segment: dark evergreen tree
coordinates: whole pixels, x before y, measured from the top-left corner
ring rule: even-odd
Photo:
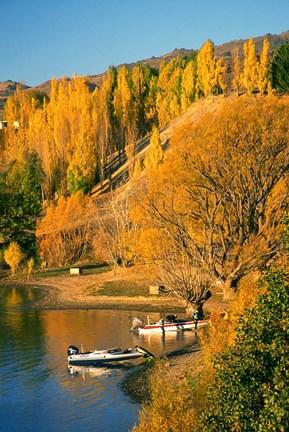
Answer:
[[[271,67],[271,75],[272,87],[279,92],[283,93],[287,93],[289,90],[289,42],[282,45],[275,51]]]
[[[25,160],[15,161],[11,166],[7,173],[4,186],[4,190],[2,193],[6,200],[2,200],[1,211],[1,222],[2,234],[7,241],[15,241],[20,244],[23,250],[33,253],[36,242],[35,232],[36,224],[36,218],[40,215],[42,207],[42,196],[41,187],[44,181],[44,175],[41,163],[36,153],[29,153]]]

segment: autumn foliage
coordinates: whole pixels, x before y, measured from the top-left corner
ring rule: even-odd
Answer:
[[[166,370],[166,360],[157,360],[150,378],[150,388],[151,400],[144,405],[140,413],[139,420],[139,425],[133,427],[132,432],[150,432],[175,431],[179,430],[183,432],[190,432],[196,420],[196,409],[191,397],[191,390],[187,380],[183,377],[180,381],[167,379]]]
[[[39,243],[41,259],[51,266],[61,266],[77,262],[84,256],[92,251],[92,244],[95,233],[95,227],[96,211],[94,205],[91,200],[79,192],[66,199],[63,197],[60,198],[57,205],[49,207],[44,218],[39,221],[36,233]]]
[[[16,271],[24,257],[24,255],[19,245],[15,242],[11,242],[7,248],[4,252],[4,258],[6,262],[10,267],[12,276],[14,276]]]
[[[224,60],[216,57],[214,44],[209,40],[190,57],[163,62],[158,70],[141,66],[112,68],[103,76],[102,85],[91,91],[84,77],[52,79],[50,97],[24,91],[19,87],[6,106],[7,131],[1,137],[1,161],[10,167],[1,179],[6,192],[0,191],[1,227],[6,229],[7,215],[12,217],[5,234],[11,241],[3,255],[13,275],[23,258],[19,245],[14,241],[21,221],[27,219],[21,232],[32,233],[43,204],[43,212],[37,223],[36,233],[40,258],[46,266],[70,265],[89,257],[115,265],[129,266],[140,262],[148,265],[153,279],[165,285],[169,292],[201,311],[216,282],[226,298],[233,301],[228,315],[211,317],[211,325],[202,338],[206,374],[198,382],[190,376],[175,387],[166,378],[164,362],[158,362],[151,381],[151,401],[145,405],[140,415],[140,425],[133,431],[243,430],[278,430],[278,422],[285,426],[288,419],[288,361],[284,347],[288,341],[288,274],[278,271],[269,273],[266,284],[260,284],[260,275],[274,262],[282,247],[282,223],[288,211],[289,133],[289,98],[273,95],[270,80],[270,46],[265,38],[261,54],[257,56],[253,39],[244,44],[243,51],[235,49],[232,58],[233,79],[228,82]],[[185,123],[173,132],[166,154],[161,143],[160,130],[200,98],[206,98],[235,91],[237,97],[223,98],[210,113],[200,115],[197,121]],[[96,203],[88,195],[95,183],[110,179],[117,162],[127,161],[129,186],[116,192],[112,191]],[[149,146],[144,153],[137,154],[137,141],[146,136]],[[277,61],[276,80],[287,65]],[[28,262],[28,280],[32,273],[34,262],[32,257]],[[281,57],[288,57],[287,46]],[[200,406],[206,413],[199,417]],[[273,307],[279,312],[275,317]],[[11,205],[7,211],[7,199]]]
[[[288,99],[281,100],[268,98],[255,99],[244,97],[239,99],[228,101],[221,104],[219,112],[214,115],[203,116],[196,124],[189,124],[176,131],[171,140],[171,150],[158,172],[150,175],[144,195],[140,194],[138,212],[138,219],[142,232],[148,236],[154,229],[164,233],[162,242],[165,246],[161,257],[162,265],[166,261],[170,269],[179,267],[171,263],[188,263],[175,276],[175,286],[180,285],[180,277],[185,271],[190,281],[190,269],[199,267],[209,275],[211,280],[220,280],[222,289],[228,295],[237,288],[239,281],[247,274],[257,269],[261,269],[274,257],[280,244],[278,231],[284,212],[288,207],[288,199],[287,180],[289,164],[289,131],[286,119],[288,115]],[[143,225],[140,219],[143,213]]]
[[[151,133],[153,127],[163,127],[172,119],[178,116],[199,98],[229,92],[235,87],[238,93],[246,91],[250,94],[259,90],[263,95],[268,91],[269,73],[269,46],[266,40],[260,58],[256,56],[254,42],[250,39],[244,46],[244,61],[240,62],[240,56],[233,56],[234,84],[226,81],[226,69],[222,58],[216,58],[214,44],[210,41],[205,42],[198,52],[184,59],[174,58],[168,62],[163,62],[158,70],[138,65],[129,70],[125,65],[119,69],[110,68],[104,76],[100,88],[96,87],[92,93],[85,78],[74,75],[71,79],[63,78],[59,80],[52,78],[49,98],[38,92],[25,92],[19,87],[13,97],[9,98],[6,105],[5,114],[8,124],[2,150],[2,157],[5,162],[21,158],[26,152],[36,152],[42,163],[46,177],[43,186],[44,197],[49,200],[53,199],[55,192],[59,195],[81,191],[87,194],[94,184],[107,176],[107,167],[111,158],[117,154],[119,159],[134,151],[134,143],[139,139]]]

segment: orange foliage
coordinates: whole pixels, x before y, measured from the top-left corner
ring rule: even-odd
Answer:
[[[186,379],[181,382],[173,381],[167,379],[165,364],[167,362],[158,360],[155,365],[153,373],[150,378],[151,397],[151,401],[144,406],[139,416],[139,426],[134,425],[132,432],[164,432],[174,431],[191,432],[192,428],[196,421],[196,410],[192,403],[191,390]]]
[[[243,83],[249,94],[252,94],[255,89],[257,85],[257,61],[255,51],[255,45],[252,38],[250,38],[248,42],[245,43],[243,48],[244,52],[244,64],[243,79]]]
[[[214,374],[213,360],[216,354],[221,353],[229,346],[230,346],[234,343],[236,335],[236,330],[239,324],[239,320],[243,315],[246,309],[254,307],[258,296],[264,292],[265,288],[260,282],[258,274],[254,274],[245,276],[240,282],[237,293],[228,309],[219,314],[212,313],[210,323],[210,325],[206,331],[201,334],[201,339],[204,356],[206,376],[203,376],[203,382],[209,382]]]
[[[12,276],[16,274],[15,273],[20,264],[24,257],[24,255],[18,243],[13,241],[13,243],[12,241],[4,252],[4,257],[5,261],[10,267]]]
[[[146,233],[150,233],[150,229],[164,233],[162,242],[166,245],[167,250],[177,250],[188,255],[189,261],[195,264],[196,260],[205,268],[224,281],[223,287],[233,291],[241,277],[265,265],[278,251],[278,225],[288,202],[288,180],[286,172],[289,161],[289,129],[286,119],[289,113],[289,106],[285,99],[243,97],[232,101],[224,101],[218,114],[205,116],[197,124],[184,126],[175,133],[171,140],[171,149],[160,168],[147,179],[147,189],[139,198],[139,211],[144,215],[142,220],[139,216],[139,229]]]
[[[85,197],[81,192],[79,192],[67,199],[61,197],[56,205],[51,205],[47,210],[45,217],[38,223],[36,233],[39,244],[40,254],[42,260],[47,262],[50,266],[54,265],[56,266],[75,263],[82,258],[92,249],[92,240],[95,232],[96,218],[96,210],[92,202],[89,197]]]

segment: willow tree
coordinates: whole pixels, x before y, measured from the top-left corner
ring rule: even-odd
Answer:
[[[186,129],[189,134],[183,133],[181,138],[182,144],[186,140],[183,155],[187,170],[193,174],[185,180],[185,189],[192,211],[192,222],[191,229],[194,234],[190,237],[206,261],[215,277],[223,282],[224,291],[235,290],[240,279],[246,274],[263,267],[274,255],[278,249],[278,227],[284,210],[288,205],[288,192],[286,178],[289,166],[289,129],[284,120],[289,109],[287,101],[252,101],[245,99],[242,101],[225,105],[224,110],[215,118],[205,119],[197,129],[193,128]],[[203,232],[201,242],[197,236],[201,226]],[[191,153],[186,152],[189,145]]]
[[[161,285],[165,285],[166,289],[178,298],[184,301],[188,311],[197,308],[202,316],[202,307],[206,299],[209,298],[212,281],[209,270],[203,261],[200,266],[200,258],[192,248],[189,250],[184,239],[181,241],[181,223],[184,229],[188,229],[187,221],[178,214],[183,198],[181,191],[173,188],[168,178],[166,170],[174,169],[165,163],[156,170],[149,170],[144,191],[137,197],[136,206],[131,210],[131,215],[134,225],[137,229],[136,236],[137,240],[134,247],[135,256],[140,260],[150,265],[151,275]]]
[[[113,191],[107,199],[105,204],[103,207],[99,206],[97,210],[98,224],[99,228],[97,237],[94,241],[94,249],[97,257],[107,261],[114,266],[115,273],[117,266],[127,267],[132,264],[134,260],[133,245],[136,237],[134,236],[135,227],[130,218],[131,196],[131,191],[129,187],[121,193],[115,194]]]
[[[279,245],[278,225],[288,204],[289,130],[286,120],[289,112],[289,107],[286,101],[245,99],[224,103],[223,109],[217,114],[204,116],[195,126],[190,124],[177,131],[171,141],[172,149],[163,165],[162,174],[151,180],[151,187],[142,199],[142,206],[148,217],[146,224],[151,223],[155,230],[162,230],[168,240],[168,248],[171,241],[174,245],[173,250],[178,250],[190,260],[191,266],[200,267],[209,274],[212,282],[221,281],[224,292],[228,296],[236,290],[238,283],[243,276],[255,270],[263,268],[277,252]]]

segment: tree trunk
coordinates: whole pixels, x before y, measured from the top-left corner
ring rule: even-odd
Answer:
[[[230,286],[232,285],[227,284],[223,284],[221,287],[221,288],[223,292],[223,300],[230,300],[234,299],[236,295],[236,291],[235,287]]]
[[[203,305],[206,302],[202,301],[196,304],[189,304],[186,308],[186,312],[187,316],[191,319],[193,319],[193,315],[196,310],[198,312],[198,316],[200,320],[204,319]]]

